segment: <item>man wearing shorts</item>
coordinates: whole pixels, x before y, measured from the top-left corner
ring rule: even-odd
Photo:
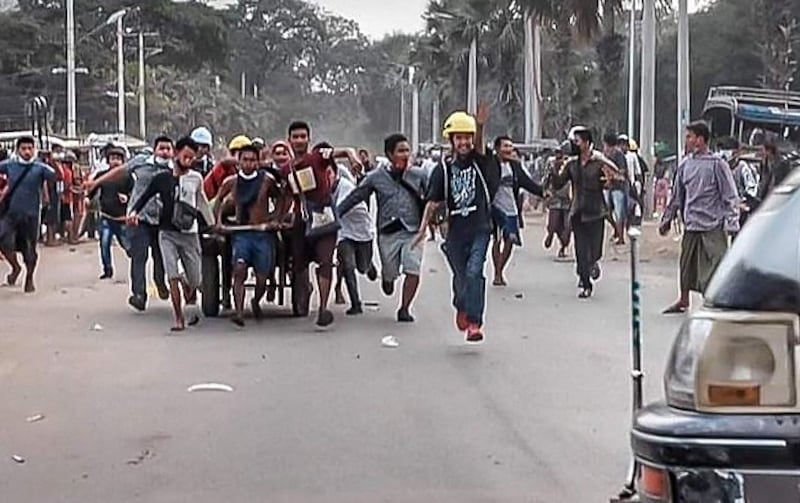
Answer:
[[[612,212],[612,220],[614,228],[615,245],[624,245],[627,225],[630,185],[630,181],[627,162],[624,154],[619,150],[618,143],[618,135],[614,133],[609,133],[604,136],[604,155],[613,162],[621,175],[618,179],[609,182],[609,190],[607,203]]]
[[[525,172],[520,162],[515,157],[515,151],[513,140],[507,136],[500,136],[495,141],[494,146],[499,168],[500,186],[494,200],[491,209],[494,231],[492,253],[494,269],[494,286],[507,286],[504,272],[511,258],[513,247],[522,245],[521,236],[521,230],[524,225],[522,214],[520,191],[523,189],[543,199],[544,194],[541,186],[530,178]]]
[[[325,215],[332,216],[334,205],[331,180],[335,178],[337,170],[332,151],[328,149],[310,150],[311,129],[307,123],[298,121],[288,127],[289,142],[294,153],[294,160],[281,167],[281,176],[286,182],[285,189],[286,195],[280,213],[284,214],[293,206],[294,223],[291,233],[291,244],[293,263],[294,282],[298,300],[295,309],[297,315],[308,316],[311,293],[311,285],[309,279],[309,267],[312,262],[318,263],[317,276],[319,290],[319,309],[316,325],[321,328],[329,327],[334,321],[333,313],[328,309],[333,273],[333,258],[336,247],[337,234],[335,226],[314,227],[314,222],[326,221]]]
[[[199,238],[199,218],[203,218],[206,224],[214,225],[214,216],[211,212],[208,201],[203,190],[203,177],[196,171],[192,169],[197,152],[197,145],[188,137],[179,140],[175,145],[175,163],[172,171],[163,171],[154,176],[145,191],[133,206],[129,216],[129,224],[136,226],[138,222],[138,214],[152,198],[159,196],[163,205],[159,226],[159,244],[161,249],[165,274],[168,281],[175,318],[175,324],[171,331],[178,332],[185,330],[187,323],[183,310],[181,295],[181,286],[183,290],[183,299],[192,310],[188,318],[188,325],[192,326],[199,322],[199,316],[196,312],[197,293],[201,284],[201,250]],[[179,262],[183,268],[184,274],[180,272]]]
[[[337,213],[342,216],[360,203],[367,201],[374,192],[377,196],[378,206],[378,245],[382,268],[382,290],[388,296],[393,295],[396,281],[402,273],[405,277],[400,308],[397,313],[397,321],[402,322],[413,322],[414,318],[410,313],[410,308],[418,290],[423,252],[422,248],[412,245],[419,230],[424,208],[424,195],[427,190],[427,179],[423,168],[410,166],[410,145],[406,137],[400,134],[394,134],[385,139],[384,150],[392,165],[382,165],[373,170],[337,208]]]
[[[35,144],[32,137],[23,137],[16,142],[16,157],[0,163],[0,174],[6,177],[7,185],[0,195],[0,251],[12,269],[5,279],[8,285],[15,285],[22,269],[16,257],[17,252],[21,252],[26,269],[25,293],[35,292],[34,275],[38,260],[37,243],[40,229],[41,187],[46,182],[55,182],[57,173],[50,167],[35,160]]]
[[[271,229],[267,228],[272,216],[270,212],[270,198],[277,184],[275,177],[266,170],[259,169],[260,149],[254,144],[242,148],[239,152],[240,169],[238,173],[227,178],[223,183],[217,196],[220,201],[224,201],[230,195],[235,207],[236,222],[237,226],[249,226],[253,229],[235,231],[232,235],[233,283],[233,292],[235,312],[231,322],[240,327],[245,326],[243,317],[245,294],[245,284],[249,268],[253,269],[256,275],[255,293],[251,303],[253,315],[257,320],[263,316],[260,303],[267,290],[267,281],[275,267],[276,243],[274,231],[278,229],[275,222]],[[223,204],[217,204],[215,211],[215,220],[220,231],[224,231],[222,224]]]

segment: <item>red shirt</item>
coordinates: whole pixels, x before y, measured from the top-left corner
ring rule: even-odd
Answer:
[[[237,170],[237,162],[232,159],[226,159],[216,164],[212,170],[206,175],[203,186],[206,197],[210,200],[216,197],[225,179],[232,175],[236,174]]]
[[[326,160],[321,153],[315,151],[305,155],[294,163],[294,169],[299,170],[311,166],[317,187],[313,190],[305,193],[306,199],[314,203],[326,205],[332,204],[332,188],[330,178],[331,169],[336,174],[335,160],[331,157]],[[281,168],[281,175],[288,180],[291,176],[292,163],[288,163]],[[287,184],[288,189],[291,193],[291,186]]]
[[[62,165],[61,170],[63,178],[63,183],[62,202],[65,204],[71,204],[73,196],[72,192],[73,176],[72,168],[71,168]]]

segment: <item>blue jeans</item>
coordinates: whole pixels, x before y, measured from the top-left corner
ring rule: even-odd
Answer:
[[[126,253],[130,254],[130,243],[128,239],[125,226],[123,222],[107,219],[109,218],[101,218],[100,223],[100,253],[103,271],[109,274],[113,272],[113,262],[111,249],[113,238],[116,237],[118,243]]]
[[[159,242],[159,231],[157,226],[140,223],[139,225],[128,229],[128,236],[130,240],[131,270],[130,269],[132,295],[145,299],[147,298],[146,268],[148,257],[152,249],[154,280],[157,287],[166,290],[164,267]]]
[[[453,304],[457,311],[465,312],[469,322],[482,326],[485,308],[486,282],[484,275],[484,268],[491,235],[490,233],[479,233],[468,237],[455,239],[450,235],[443,246],[444,251],[453,274]]]

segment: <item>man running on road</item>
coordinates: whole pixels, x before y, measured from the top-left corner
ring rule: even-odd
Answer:
[[[258,169],[260,160],[260,149],[253,145],[241,149],[239,153],[240,172],[225,180],[218,195],[219,200],[224,200],[230,195],[236,210],[236,225],[253,227],[247,230],[238,230],[232,233],[233,263],[233,292],[235,311],[232,322],[240,327],[244,326],[244,316],[245,285],[249,268],[254,269],[256,276],[255,293],[250,305],[255,319],[263,317],[260,303],[267,290],[267,282],[275,265],[276,243],[274,231],[279,227],[266,228],[274,216],[269,213],[271,195],[276,185],[275,177],[265,170]],[[220,231],[224,231],[222,216],[223,206],[219,203],[215,210],[215,220]]]
[[[544,197],[542,187],[531,179],[524,170],[520,161],[515,158],[515,151],[513,140],[507,136],[500,136],[495,141],[494,146],[499,166],[500,187],[492,204],[492,215],[494,223],[494,243],[492,249],[492,254],[494,269],[494,286],[507,286],[504,272],[511,258],[513,247],[522,245],[521,236],[521,230],[524,226],[520,194],[521,189],[539,197]]]
[[[128,301],[129,305],[138,311],[145,311],[147,303],[146,267],[148,255],[152,255],[154,280],[160,300],[169,300],[170,293],[164,278],[164,263],[159,242],[159,225],[162,207],[165,203],[156,197],[149,200],[138,213],[138,225],[127,230],[131,248],[131,263],[130,270],[132,294]],[[147,157],[135,158],[129,163],[111,170],[86,184],[89,192],[104,183],[117,181],[129,175],[133,177],[134,183],[127,207],[131,208],[137,203],[149,186],[153,178],[159,173],[172,173],[174,152],[172,139],[161,135],[154,142],[154,155]]]
[[[328,149],[309,151],[311,132],[310,126],[306,122],[296,121],[288,127],[289,142],[294,154],[294,160],[282,167],[281,177],[287,181],[285,197],[281,214],[286,214],[290,206],[294,206],[294,222],[291,239],[294,279],[298,299],[295,309],[299,316],[308,316],[312,288],[309,279],[309,267],[312,261],[318,263],[317,276],[319,291],[319,309],[316,325],[321,328],[329,327],[334,321],[333,313],[328,309],[333,273],[333,258],[336,246],[337,228],[333,222],[332,172],[336,177],[337,169],[332,150]]]
[[[29,293],[35,292],[34,276],[38,259],[37,244],[40,231],[41,189],[45,182],[56,182],[56,173],[51,167],[36,160],[34,138],[25,136],[16,141],[16,156],[0,163],[0,175],[5,176],[8,184],[0,194],[0,251],[12,269],[5,279],[8,285],[14,286],[22,270],[16,256],[17,252],[21,252],[26,270],[24,292]]]
[[[120,179],[114,181],[106,182],[96,186],[94,190],[88,194],[92,199],[99,190],[100,208],[100,254],[103,271],[100,280],[112,279],[114,274],[111,246],[114,236],[127,254],[130,254],[130,243],[125,225],[126,211],[129,196],[134,184],[132,177],[126,174]],[[119,147],[111,146],[105,149],[107,169],[97,173],[95,178],[101,177],[111,170],[116,169],[123,165],[125,160],[125,150]]]
[[[445,205],[448,211],[449,230],[443,248],[453,274],[453,304],[457,312],[456,325],[459,330],[466,332],[465,341],[469,344],[481,344],[484,340],[483,328],[486,299],[486,285],[484,269],[492,231],[491,206],[500,184],[499,175],[500,171],[495,158],[484,155],[483,126],[488,118],[489,108],[482,104],[476,118],[464,112],[455,112],[445,121],[443,135],[450,143],[454,156],[436,167],[431,176],[429,197],[415,245],[422,243],[425,238],[425,230],[439,206]]]
[[[400,134],[394,134],[385,139],[384,149],[391,162],[390,166],[380,165],[369,174],[344,201],[339,204],[337,209],[338,215],[345,215],[356,205],[367,202],[373,193],[377,194],[378,210],[378,245],[382,268],[382,288],[385,295],[390,296],[394,295],[395,283],[401,272],[404,276],[401,304],[397,314],[397,321],[404,323],[415,322],[409,310],[419,287],[423,250],[413,244],[420,227],[424,205],[424,195],[427,189],[426,177],[423,169],[410,166],[411,149],[407,138]]]
[[[214,225],[214,218],[203,190],[203,177],[192,169],[197,152],[197,145],[189,138],[182,138],[175,144],[175,163],[172,171],[162,171],[152,178],[144,193],[133,205],[128,217],[129,223],[135,227],[139,222],[138,214],[157,195],[163,204],[158,228],[160,245],[163,255],[163,266],[169,283],[175,321],[172,332],[180,332],[185,330],[187,324],[182,305],[181,286],[187,307],[191,307],[188,324],[192,326],[199,322],[199,316],[196,312],[197,293],[201,284],[201,250],[199,238],[199,224],[198,219],[202,217],[206,225]],[[179,261],[183,268],[185,275],[180,272]]]

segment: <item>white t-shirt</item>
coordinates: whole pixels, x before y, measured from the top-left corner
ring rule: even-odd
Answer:
[[[513,170],[509,162],[503,162],[500,164],[501,172],[501,179],[500,186],[497,192],[493,204],[493,206],[508,216],[517,216],[518,212],[514,194],[513,183]]]
[[[365,242],[372,241],[375,236],[375,227],[366,202],[361,202],[341,217],[339,221],[341,226],[338,232],[337,244],[345,239],[347,239],[357,242]],[[348,176],[340,176],[335,190],[333,195],[337,206],[342,203],[347,196],[355,189],[355,185]]]

